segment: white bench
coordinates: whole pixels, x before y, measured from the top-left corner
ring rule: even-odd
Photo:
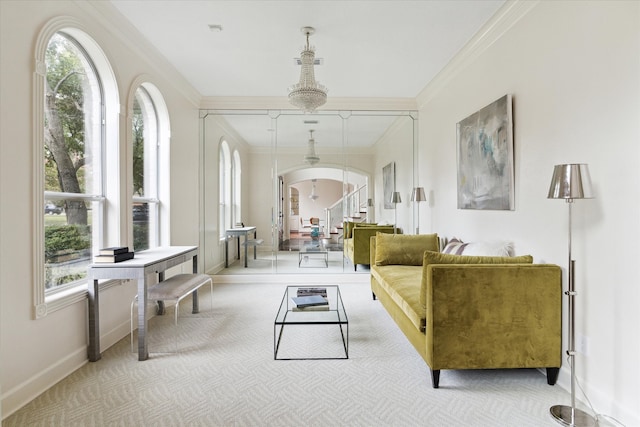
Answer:
[[[179,307],[180,301],[193,293],[195,298],[197,298],[197,290],[205,284],[209,284],[211,288],[211,304],[213,308],[213,282],[211,276],[204,274],[188,274],[184,273],[177,274],[148,288],[147,293],[147,299],[158,302],[159,305],[157,313],[164,314],[164,301],[175,301],[174,322],[177,326]],[[136,294],[131,304],[131,320],[130,318],[131,345],[133,350],[134,312],[135,303],[139,300]],[[194,314],[198,312],[194,309]]]
[[[254,260],[257,259],[257,246],[263,245],[264,241],[263,239],[249,239],[244,242],[244,243],[247,247],[252,246],[253,246],[254,250]]]

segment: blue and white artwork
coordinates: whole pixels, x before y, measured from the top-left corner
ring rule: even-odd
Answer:
[[[458,194],[457,205],[459,209],[494,210],[514,210],[514,162],[513,145],[512,102],[511,95],[508,94],[499,99],[470,116],[457,123]]]

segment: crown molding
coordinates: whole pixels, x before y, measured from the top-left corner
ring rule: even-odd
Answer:
[[[202,97],[200,104],[200,109],[209,110],[299,110],[290,104],[287,97]],[[416,98],[330,98],[324,106],[317,111],[328,110],[335,110],[340,111],[347,110],[370,111],[412,111],[417,110]]]
[[[152,66],[155,74],[160,76],[186,98],[191,104],[197,107],[200,103],[202,96],[152,44],[146,40],[136,28],[108,1],[97,1],[73,0],[74,4],[81,10],[92,16],[96,21],[101,23],[108,33],[132,50],[134,54]]]
[[[416,99],[419,110],[434,97],[458,74],[472,63],[498,40],[502,37],[523,17],[536,7],[540,0],[508,0],[494,15],[452,59],[427,85],[418,95]]]

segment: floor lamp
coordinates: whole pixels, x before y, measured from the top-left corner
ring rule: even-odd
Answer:
[[[397,204],[401,203],[401,197],[400,192],[394,191],[392,194],[391,200],[390,202],[395,205],[394,206],[394,234],[396,234],[397,226]]]
[[[596,426],[596,421],[592,416],[580,410],[575,407],[575,312],[574,308],[575,290],[575,263],[571,255],[571,243],[572,219],[571,210],[572,204],[575,199],[593,198],[589,172],[587,164],[563,164],[555,166],[549,191],[548,198],[555,199],[565,199],[569,207],[568,240],[568,289],[565,293],[568,297],[568,307],[569,347],[567,351],[571,370],[571,406],[561,405],[555,405],[550,408],[551,415],[558,423],[569,426]]]
[[[417,203],[417,214],[418,224],[416,227],[416,234],[419,234],[419,202],[426,201],[426,197],[425,192],[423,187],[415,187],[412,192],[410,200]]]

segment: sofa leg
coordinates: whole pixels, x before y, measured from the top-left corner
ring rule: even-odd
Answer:
[[[547,381],[548,385],[552,385],[552,386],[556,383],[559,373],[559,368],[546,368],[547,376]]]
[[[431,370],[432,382],[432,387],[435,388],[439,388],[439,384],[440,370]]]
[[[375,301],[377,298],[374,292],[372,292],[372,299]]]
[[[357,264],[354,264],[354,271],[357,271]]]

